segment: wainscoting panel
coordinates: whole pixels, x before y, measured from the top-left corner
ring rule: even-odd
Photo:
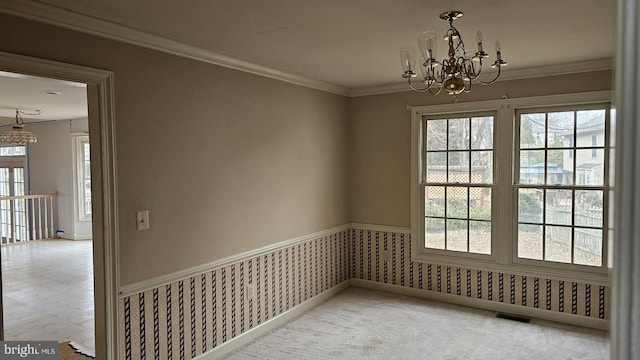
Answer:
[[[604,326],[609,318],[610,290],[608,286],[452,266],[411,262],[410,232],[402,229],[362,224],[351,224],[295,240],[290,240],[233,260],[226,259],[219,265],[205,269],[201,266],[184,272],[190,274],[181,278],[176,274],[169,274],[165,283],[158,279],[126,287],[119,304],[120,359],[190,359],[206,353],[208,359],[212,353],[227,353],[233,345],[247,342],[237,341],[263,332],[268,327],[283,323],[282,316],[269,324],[265,323],[311,299],[317,300],[331,295],[317,296],[328,290],[348,286],[350,280],[354,285],[375,288],[376,283],[383,290],[407,294],[434,298],[460,304],[487,308],[487,304],[532,314],[544,318],[571,323]],[[295,311],[312,306],[307,303]]]
[[[503,303],[606,320],[609,319],[610,290],[608,286],[596,285],[530,276],[522,276],[507,273],[425,263],[415,263],[411,261],[410,233],[385,231],[362,228],[352,229],[351,254],[353,265],[351,273],[352,278],[442,293]],[[391,257],[385,260],[383,256],[386,249]]]
[[[342,230],[334,233],[291,245],[228,265],[212,269],[193,276],[122,297],[119,304],[120,338],[121,359],[189,359],[204,353],[289,310],[307,300],[349,279],[350,275],[350,230]]]

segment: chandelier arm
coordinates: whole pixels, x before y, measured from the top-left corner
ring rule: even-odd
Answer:
[[[445,59],[445,61],[443,61],[442,70],[439,71],[439,74],[435,74],[434,72],[434,77],[433,81],[440,85],[442,85],[447,77],[445,70],[444,71],[445,65],[443,64],[448,63]]]
[[[494,78],[492,80],[488,81],[484,81],[480,80],[477,76],[475,80],[479,82],[480,84],[487,85],[495,83],[501,74],[501,66],[497,66],[498,70],[498,72]]]
[[[473,78],[470,79],[474,80],[478,80],[478,78],[480,75],[482,71],[483,66],[482,62],[482,58],[480,58],[479,61],[479,66],[477,72],[475,70],[475,65],[473,68],[475,75]]]
[[[411,89],[416,92],[422,93],[428,90],[431,86],[431,84],[429,84],[427,88],[421,89],[416,88],[411,82],[411,78],[408,78],[408,84]]]

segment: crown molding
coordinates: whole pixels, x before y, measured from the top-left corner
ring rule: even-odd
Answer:
[[[577,73],[605,70],[611,70],[613,65],[613,59],[609,58],[601,59],[565,64],[554,65],[504,71],[498,80],[501,81],[562,75]],[[375,95],[399,92],[410,91],[405,81],[401,83],[391,84],[378,86],[354,89],[350,90],[349,97],[354,97]]]
[[[350,89],[326,82],[271,68],[236,58],[201,47],[180,42],[130,28],[126,26],[46,4],[32,1],[10,0],[3,0],[0,4],[0,11],[15,16],[94,35],[168,53],[179,56],[229,68],[310,88],[344,96],[349,96]]]

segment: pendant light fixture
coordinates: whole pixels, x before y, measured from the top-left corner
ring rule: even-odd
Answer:
[[[23,129],[24,125],[24,120],[22,119],[21,112],[16,108],[15,123],[11,129],[0,133],[0,143],[10,144],[15,145],[23,146],[29,144],[37,142],[37,138],[35,134],[27,130]],[[39,110],[37,114],[38,115],[40,114]]]

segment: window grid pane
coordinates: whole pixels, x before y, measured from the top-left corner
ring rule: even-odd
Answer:
[[[83,194],[82,192],[84,207],[84,215],[90,217],[92,212],[91,203],[91,184],[90,161],[90,145],[88,142],[82,141],[83,149]]]
[[[426,134],[424,155],[425,233],[425,248],[491,255],[491,208],[493,176],[493,142],[494,116],[477,116],[475,117],[459,117],[443,119],[424,120],[423,129]]]
[[[9,156],[24,156],[26,153],[26,147],[24,146],[0,146],[0,157]]]
[[[606,210],[603,205],[606,189],[604,185],[607,150],[605,143],[605,129],[606,109],[525,113],[518,115],[519,133],[517,157],[518,171],[517,179],[518,215],[517,254],[518,258],[602,267],[604,214]]]

